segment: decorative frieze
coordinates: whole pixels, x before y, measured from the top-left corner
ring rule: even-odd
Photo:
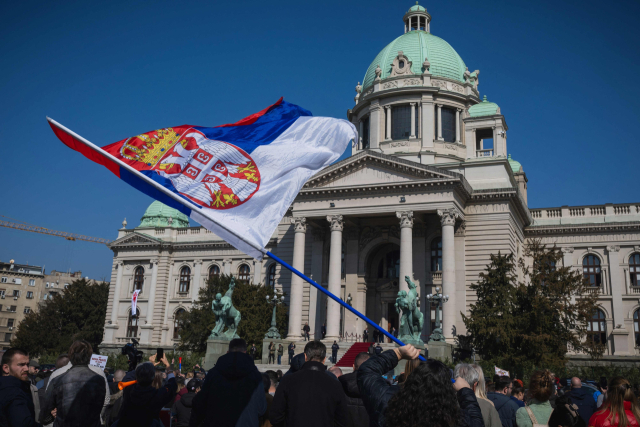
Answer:
[[[403,86],[420,86],[422,85],[422,81],[419,79],[406,79],[404,80],[403,81]]]
[[[382,87],[385,90],[395,88],[399,87],[398,86],[398,82],[396,81],[390,81],[383,84]]]
[[[390,147],[394,147],[409,146],[409,141],[394,141],[389,144]]]

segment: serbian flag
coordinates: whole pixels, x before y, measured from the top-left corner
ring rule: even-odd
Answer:
[[[259,112],[234,123],[213,127],[184,125],[150,131],[103,147],[98,147],[55,121],[47,118],[53,130],[62,142],[91,160],[104,166],[125,182],[151,197],[182,212],[241,251],[259,260],[266,252],[265,247],[282,218],[304,184],[313,175],[338,159],[351,141],[358,139],[354,125],[345,120],[325,117],[312,117],[310,111],[281,100]]]

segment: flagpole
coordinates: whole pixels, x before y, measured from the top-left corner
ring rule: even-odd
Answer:
[[[347,304],[341,299],[290,265],[269,251],[266,255],[267,255],[284,267],[303,279],[345,308],[350,311],[358,317],[363,319],[367,323],[375,328],[384,335],[400,346],[404,346],[405,344],[380,326],[351,306]],[[420,360],[425,361],[426,359],[421,355],[419,355]]]

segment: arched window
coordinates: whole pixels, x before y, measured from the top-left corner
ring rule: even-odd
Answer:
[[[178,339],[180,338],[180,333],[182,326],[181,316],[185,313],[185,309],[180,309],[175,313],[174,320],[174,324],[173,339],[177,340]]]
[[[276,280],[276,265],[277,264],[273,263],[269,266],[267,276],[267,285],[273,289],[275,288]]]
[[[238,280],[239,280],[247,282],[250,280],[250,269],[248,265],[246,264],[241,264],[238,270]]]
[[[629,261],[629,270],[630,274],[631,286],[640,286],[640,253],[635,253],[630,256]]]
[[[220,270],[219,266],[214,264],[214,265],[211,266],[209,270],[209,279],[213,278],[214,277],[218,277],[220,274]]]
[[[640,347],[640,309],[639,309],[634,312],[633,321],[634,325],[635,343],[636,346]]]
[[[600,261],[598,257],[590,254],[584,257],[583,262],[583,274],[585,278],[591,286],[596,287],[601,287],[601,272]]]
[[[432,240],[431,245],[431,272],[442,271],[442,239],[439,237]]]
[[[441,125],[442,137],[445,142],[456,142],[456,110],[451,108],[447,108],[443,107],[441,110],[441,115],[442,121]]]
[[[189,291],[190,283],[190,268],[186,266],[185,266],[181,268],[180,273],[179,289],[179,293],[186,293]]]
[[[144,282],[144,268],[140,266],[135,269],[134,276],[134,284],[133,291],[138,290],[142,291]]]
[[[370,123],[369,116],[367,116],[362,119],[362,149],[366,149],[370,148]]]
[[[392,124],[391,129],[391,136],[393,140],[409,139],[411,134],[411,104],[403,104],[405,105],[393,106],[391,109]],[[419,135],[419,110],[416,104],[414,108],[414,115],[415,135]]]
[[[127,326],[126,337],[129,338],[133,337],[137,337],[138,331],[138,322],[140,313],[139,309],[136,309],[136,314],[137,315],[133,316],[130,311]]]
[[[606,324],[605,315],[603,311],[597,308],[593,316],[589,321],[587,328],[587,338],[592,340],[593,342],[598,343],[606,344],[607,339],[606,336]]]

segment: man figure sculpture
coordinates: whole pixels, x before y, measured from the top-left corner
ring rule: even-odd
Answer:
[[[411,280],[409,276],[404,276],[409,288],[409,292],[404,291],[400,291],[396,300],[395,308],[398,313],[402,312],[398,334],[403,341],[417,341],[421,342],[420,336],[424,321],[424,317],[418,306],[418,296],[415,283]]]
[[[210,338],[220,338],[232,340],[232,339],[239,338],[237,331],[238,325],[241,319],[241,313],[232,305],[232,295],[235,288],[235,282],[234,278],[231,278],[230,287],[223,298],[219,292],[212,303],[212,309],[216,317],[216,324],[211,334]],[[227,331],[223,333],[224,327],[228,327]]]

